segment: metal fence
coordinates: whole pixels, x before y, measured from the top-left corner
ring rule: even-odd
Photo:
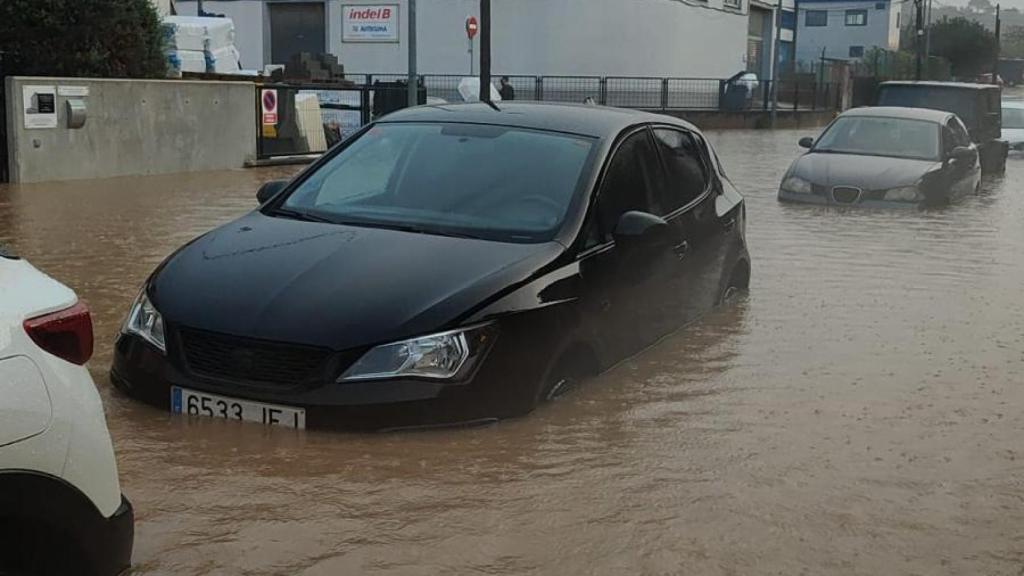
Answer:
[[[397,74],[346,74],[347,85],[310,84],[267,84],[259,88],[276,91],[279,113],[275,123],[265,124],[258,104],[258,155],[262,159],[278,156],[320,153],[377,117],[405,106],[407,99],[406,76]],[[518,100],[573,103],[589,101],[602,105],[658,111],[711,111],[742,112],[771,110],[773,83],[769,81],[729,81],[721,79],[699,78],[558,76],[520,76],[507,76]],[[779,110],[838,110],[842,95],[831,85],[796,76],[778,84]],[[463,101],[458,87],[466,75],[423,75],[418,77],[421,103]],[[263,91],[257,90],[258,99]]]

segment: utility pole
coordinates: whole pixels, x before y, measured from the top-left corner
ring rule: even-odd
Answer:
[[[931,59],[930,44],[932,21],[932,10],[933,0],[928,0],[926,20],[925,45],[925,57],[926,75],[927,79],[931,79]]]
[[[775,128],[777,117],[779,82],[779,64],[781,44],[781,39],[782,9],[783,5],[782,0],[778,0],[776,11],[775,24],[773,34],[773,55],[771,77],[771,127]]]
[[[995,35],[996,45],[993,68],[992,81],[993,84],[999,84],[999,64],[1001,49],[1001,5],[997,3],[996,10]]]
[[[417,57],[416,16],[416,0],[408,0],[409,21],[408,28],[408,76],[407,80],[408,98],[408,107],[414,107],[419,104],[418,89]]]
[[[479,98],[481,102],[491,102],[491,0],[480,0],[480,14],[481,18],[480,25],[480,89]]]
[[[919,81],[922,79],[922,70],[923,44],[922,40],[923,32],[922,26],[923,16],[923,0],[914,0],[915,10],[915,40],[916,58],[915,79]]]

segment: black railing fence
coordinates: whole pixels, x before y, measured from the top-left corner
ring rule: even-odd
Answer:
[[[346,74],[346,84],[261,84],[257,90],[258,155],[262,159],[278,156],[320,153],[377,117],[406,106],[407,100],[407,76],[399,74]],[[556,76],[535,76],[509,75],[508,79],[515,92],[515,100],[574,103],[590,102],[602,105],[658,111],[711,111],[742,112],[771,110],[773,83],[769,81],[726,80],[706,78]],[[778,110],[837,110],[841,103],[841,95],[834,85],[796,78],[778,83]],[[459,86],[466,75],[419,75],[420,103],[462,102]],[[267,122],[261,105],[263,90],[273,90],[279,104],[275,122]],[[496,86],[501,75],[494,75]]]

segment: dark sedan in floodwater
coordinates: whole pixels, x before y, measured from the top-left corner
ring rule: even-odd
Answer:
[[[260,208],[189,243],[157,267],[132,306],[116,344],[111,379],[121,390],[177,412],[295,427],[316,426],[372,429],[478,421],[528,412],[539,402],[641,350],[749,285],[744,200],[723,173],[716,155],[693,125],[668,117],[599,107],[503,103],[500,110],[483,104],[420,107],[388,115],[340,145],[289,183],[269,183],[260,190]]]
[[[961,121],[953,113],[923,109],[874,107],[848,110],[830,124],[816,141],[805,137],[799,143],[810,150],[794,162],[782,180],[778,195],[779,200],[818,204],[856,206],[923,206],[947,204],[977,189],[981,175],[977,149]]]

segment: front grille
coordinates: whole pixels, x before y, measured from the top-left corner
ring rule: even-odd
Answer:
[[[833,200],[838,203],[851,204],[857,201],[862,193],[860,188],[841,186],[837,186],[832,189]]]
[[[189,370],[198,375],[245,382],[286,386],[295,386],[323,379],[326,365],[332,352],[328,349],[251,339],[192,329],[181,329],[179,333],[184,359]]]

